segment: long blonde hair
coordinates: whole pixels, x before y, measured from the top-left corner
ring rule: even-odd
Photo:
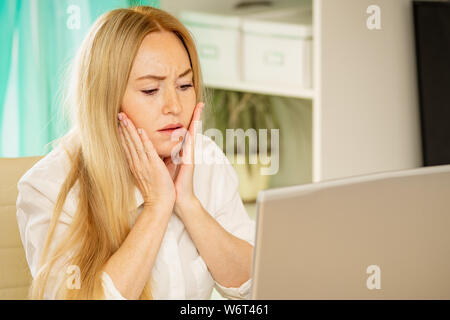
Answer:
[[[77,266],[81,273],[81,288],[69,289],[64,280],[57,288],[56,299],[104,299],[101,276],[103,267],[112,254],[120,247],[131,229],[131,218],[137,214],[134,180],[120,143],[117,125],[117,117],[135,56],[144,37],[151,32],[163,30],[173,32],[184,44],[190,59],[197,102],[203,100],[204,95],[199,62],[193,39],[187,29],[175,17],[160,9],[144,6],[112,10],[99,17],[84,40],[74,61],[70,83],[66,101],[70,108],[71,131],[56,142],[62,144],[71,161],[71,167],[59,193],[53,212],[40,262],[40,268],[32,283],[29,296],[33,299],[43,299],[48,279],[55,264],[60,258],[72,265]],[[55,250],[50,250],[52,239],[68,193],[77,183],[79,187],[78,206],[67,232]],[[140,299],[152,299],[152,277],[142,291]],[[67,279],[66,270],[57,269],[53,272],[63,273]],[[76,151],[69,152],[66,144],[72,144],[70,148]]]

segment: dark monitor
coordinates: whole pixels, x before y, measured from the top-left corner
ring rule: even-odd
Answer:
[[[416,49],[421,121],[423,160],[424,166],[450,164],[450,1],[413,1]]]

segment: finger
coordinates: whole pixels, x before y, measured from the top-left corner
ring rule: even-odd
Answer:
[[[194,160],[194,151],[195,141],[198,130],[199,125],[198,121],[200,121],[202,111],[204,106],[204,102],[199,102],[196,107],[188,130],[188,135],[185,142],[183,145],[182,151],[179,155],[183,157],[183,162],[186,163],[192,164]]]
[[[138,164],[140,162],[140,158],[135,148],[134,144],[130,135],[129,131],[125,129],[124,125],[121,120],[121,126],[123,135],[125,139],[125,141],[129,151],[134,165]]]
[[[180,152],[182,149],[183,145],[185,141],[184,141],[187,135],[188,131],[185,127],[184,127],[177,129],[172,133],[171,137],[171,141],[175,141],[177,142],[173,147],[171,150],[170,155],[171,159],[174,164],[179,164],[181,159],[180,158]]]
[[[199,102],[196,107],[194,111],[192,119],[188,130],[192,135],[195,133],[194,130],[198,130],[195,125],[196,121],[200,121],[201,115],[202,112],[204,107],[204,103],[203,102]]]
[[[131,155],[129,149],[125,140],[125,139],[122,128],[119,125],[119,135],[121,143],[125,152],[124,152],[128,162],[131,166],[133,164]]]
[[[138,133],[132,121],[123,113],[122,112],[123,117],[126,122],[127,125],[125,126],[124,131],[127,131],[138,156],[142,162],[148,160],[147,154],[146,153],[144,149],[144,146]]]
[[[182,148],[179,154],[181,159],[181,162],[188,165],[193,163],[193,152],[192,135],[188,132],[185,138],[183,143]]]
[[[148,159],[153,160],[155,160],[160,159],[160,158],[150,139],[149,139],[145,130],[143,129],[141,129],[141,134],[140,134],[142,142],[144,146],[145,153],[147,154]]]
[[[201,102],[197,105],[196,109],[194,113],[193,120],[190,126],[189,130],[192,138],[190,142],[191,146],[191,147],[195,146],[195,142],[196,136],[200,126],[201,116],[204,107],[204,103],[202,102]]]

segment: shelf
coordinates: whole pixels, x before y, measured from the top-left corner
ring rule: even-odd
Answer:
[[[305,99],[313,99],[314,95],[314,90],[296,87],[282,86],[264,84],[250,83],[245,82],[241,81],[226,82],[216,81],[212,81],[208,80],[210,81],[205,81],[204,85],[207,87],[219,89],[238,91],[248,92],[252,92],[262,94],[282,96]]]

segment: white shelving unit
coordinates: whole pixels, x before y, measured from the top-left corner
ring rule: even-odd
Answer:
[[[411,0],[400,0],[298,0],[299,2],[312,1],[313,17],[313,89],[291,88],[284,86],[269,86],[240,82],[228,82],[224,79],[219,82],[212,82],[205,78],[205,83],[208,87],[284,96],[312,101],[312,178],[314,182],[342,177],[418,167],[422,165],[421,158],[420,133],[415,66],[415,54]],[[197,0],[188,2],[161,0],[161,8],[175,14],[184,9],[192,9],[206,7],[223,7],[224,3],[220,1]],[[366,9],[373,4],[377,4],[381,12],[381,30],[369,30],[365,24],[370,15]],[[296,161],[292,159],[290,169],[296,171]],[[240,1],[234,0],[226,3],[230,5]]]
[[[307,89],[295,87],[283,86],[277,86],[261,84],[257,84],[240,81],[233,81],[232,83],[215,81],[208,80],[210,81],[205,81],[205,86],[213,88],[238,91],[259,93],[260,94],[264,94],[296,98],[305,99],[313,99],[314,95],[314,91],[311,89]]]

